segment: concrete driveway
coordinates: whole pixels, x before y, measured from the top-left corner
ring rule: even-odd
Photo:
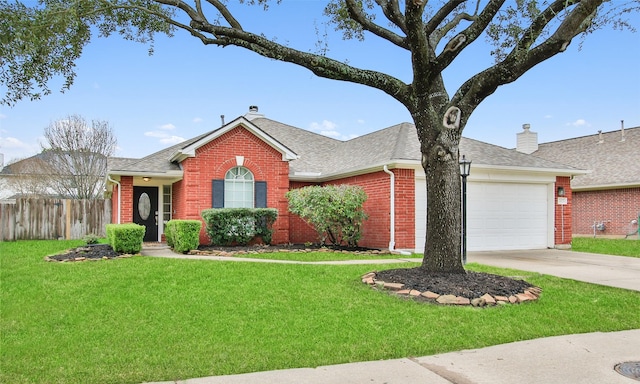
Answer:
[[[640,291],[640,258],[626,257],[586,253],[576,252],[568,250],[545,249],[542,250],[502,251],[480,252],[469,252],[467,256],[467,262],[534,272],[591,283],[633,290]]]

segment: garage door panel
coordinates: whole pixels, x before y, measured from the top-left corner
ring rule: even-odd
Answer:
[[[546,184],[499,183],[482,182],[469,182],[467,186],[467,246],[469,251],[508,250],[521,249],[535,249],[546,248],[548,241],[548,196]],[[426,194],[424,186],[424,179],[416,181],[416,251],[421,253],[424,248],[426,222],[425,218],[426,206]]]
[[[469,183],[467,195],[467,245],[469,251],[499,250],[545,248],[547,243],[547,186],[543,184],[478,183]]]

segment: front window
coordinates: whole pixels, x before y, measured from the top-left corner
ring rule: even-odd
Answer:
[[[254,179],[252,173],[247,168],[239,166],[231,169],[225,174],[224,189],[224,207],[229,208],[254,208]]]

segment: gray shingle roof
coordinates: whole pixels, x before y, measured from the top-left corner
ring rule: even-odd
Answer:
[[[421,160],[420,146],[415,127],[412,123],[403,123],[346,141],[338,140],[262,117],[256,117],[250,121],[268,135],[297,154],[299,158],[290,162],[290,170],[292,177],[304,175],[311,177],[322,177],[384,164],[406,162],[419,164]],[[520,153],[512,149],[508,149],[471,139],[461,138],[460,151],[476,165],[550,169],[570,171],[574,168],[549,160]],[[113,158],[109,168],[117,172],[150,172],[157,173],[180,170],[179,166],[169,162],[169,158],[177,151],[215,131],[211,131],[192,139],[165,149],[140,159],[131,159]]]
[[[640,186],[640,127],[624,129],[624,142],[622,136],[621,130],[614,131],[547,143],[540,144],[538,150],[533,155],[542,158],[565,163],[574,166],[593,171],[588,174],[577,176],[571,181],[572,189],[620,186]]]

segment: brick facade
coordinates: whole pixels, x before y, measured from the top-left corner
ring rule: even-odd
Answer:
[[[361,186],[368,197],[363,207],[369,217],[364,223],[362,230],[362,238],[358,245],[373,248],[388,248],[390,239],[390,176],[383,171],[333,180],[321,185],[336,185],[343,184]],[[413,249],[415,245],[415,219],[414,215],[415,187],[414,171],[409,169],[394,169],[395,181],[395,248]],[[314,229],[295,215],[291,215],[290,221],[291,235],[290,241],[294,243],[317,242],[318,236]],[[304,187],[311,184],[291,182],[292,189]]]
[[[572,235],[572,218],[573,200],[569,177],[556,177],[555,202],[555,217],[554,226],[555,230],[554,237],[554,243],[556,246],[561,245],[567,245],[571,243]],[[559,196],[558,191],[561,187],[564,191],[564,196]],[[559,204],[559,199],[564,198],[566,198],[566,204]]]
[[[573,212],[574,234],[584,236],[607,236],[623,236],[638,230],[637,224],[631,224],[632,220],[637,220],[640,213],[640,187],[627,188],[587,191],[573,191],[574,207]],[[604,223],[604,230],[594,229],[594,224]]]
[[[238,155],[244,157],[242,165],[253,173],[254,181],[267,181],[267,207],[278,209],[278,218],[274,224],[274,232],[272,242],[276,244],[288,242],[289,238],[289,217],[285,195],[289,187],[289,164],[282,159],[282,154],[242,127],[237,127],[206,144],[196,150],[196,156],[185,159],[182,163],[184,178],[173,185],[173,205],[174,213],[173,218],[180,219],[194,219],[201,220],[201,212],[212,207],[212,180],[224,179],[227,171],[238,165],[237,160]],[[209,240],[203,227],[200,236],[200,242],[205,245]]]

